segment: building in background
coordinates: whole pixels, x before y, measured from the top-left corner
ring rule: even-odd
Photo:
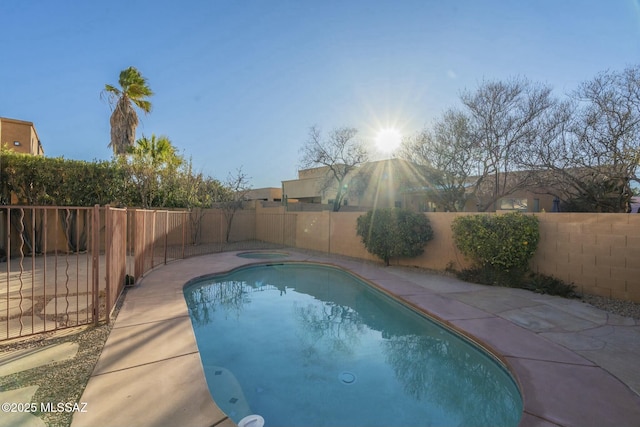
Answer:
[[[0,145],[16,152],[21,153],[35,155],[44,155],[44,150],[33,123],[26,121],[0,117]]]
[[[422,186],[424,181],[420,176],[411,162],[399,159],[390,159],[365,163],[352,171],[347,177],[344,183],[345,187],[345,197],[342,203],[344,208],[359,208],[356,210],[365,210],[370,208],[407,207],[403,195],[406,189]],[[331,179],[332,173],[328,167],[320,167],[298,171],[298,179],[282,181],[282,193],[285,200],[289,203],[303,203],[324,205],[326,210],[332,205],[337,192],[335,181]]]
[[[344,182],[346,193],[341,210],[367,210],[373,208],[401,207],[417,211],[447,211],[446,207],[442,205],[440,195],[444,190],[430,183],[419,166],[411,162],[400,159],[390,159],[365,163],[352,171]],[[331,180],[331,172],[328,167],[298,170],[298,179],[282,181],[282,196],[290,210],[315,210],[330,209],[337,191],[335,181]],[[531,185],[497,199],[487,211],[552,212],[556,191],[548,187],[537,185]],[[465,190],[469,195],[464,206],[458,207],[458,211],[475,212],[480,210],[480,198],[492,197],[493,177],[488,177],[479,189],[474,188],[478,177],[470,177]],[[512,179],[518,177],[518,173],[512,173]],[[326,186],[327,180],[334,184]]]

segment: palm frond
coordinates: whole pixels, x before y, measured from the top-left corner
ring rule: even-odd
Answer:
[[[135,99],[139,99],[149,97],[153,95],[152,90],[146,85],[145,81],[144,84],[133,84],[128,87],[128,93],[131,98]]]
[[[152,104],[149,102],[151,101],[133,99],[132,97],[131,101],[146,114],[150,112],[152,108]]]
[[[104,91],[110,93],[115,94],[113,95],[119,96],[122,94],[121,90],[112,85],[106,84],[105,85]]]

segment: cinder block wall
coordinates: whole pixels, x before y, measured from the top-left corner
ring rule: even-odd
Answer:
[[[470,215],[469,213],[450,213],[440,212],[438,213],[428,213],[424,214],[429,218],[434,235],[432,240],[428,242],[422,255],[414,259],[401,259],[397,260],[400,265],[413,266],[435,270],[444,270],[451,267],[457,270],[470,267],[471,263],[458,251],[453,241],[451,227],[452,223],[457,216]],[[418,263],[413,262],[415,259]]]
[[[538,213],[541,237],[538,249],[531,265],[534,271],[554,276],[577,286],[578,291],[593,294],[640,302],[640,215],[627,214],[557,213]],[[363,213],[345,212],[334,213],[325,211],[287,213],[295,216],[295,247],[333,253],[373,261],[380,261],[367,252],[355,231],[357,218]],[[424,254],[416,258],[391,260],[393,264],[439,270],[443,270],[450,266],[460,270],[471,265],[457,250],[452,239],[451,224],[455,217],[472,213],[426,213],[434,230],[434,239],[426,245]]]
[[[540,219],[541,240],[531,267],[540,273],[549,274],[576,285],[579,290],[586,293],[640,302],[640,215],[634,214],[551,213],[537,214]]]

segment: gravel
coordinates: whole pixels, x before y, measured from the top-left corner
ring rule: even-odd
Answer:
[[[95,327],[89,327],[75,333],[55,338],[39,336],[13,345],[0,347],[0,351],[16,350],[30,348],[36,348],[69,342],[74,342],[79,344],[78,352],[74,358],[43,366],[38,367],[0,378],[0,389],[7,390],[20,388],[35,385],[39,386],[31,402],[37,404],[51,402],[55,403],[64,402],[79,403],[83,392],[101,352],[110,330],[110,326],[106,325]],[[60,412],[48,412],[42,413],[38,411],[32,414],[43,419],[48,426],[67,426],[71,424],[72,413]]]
[[[80,327],[54,333],[45,333],[21,340],[8,343],[0,346],[0,352],[25,349],[34,349],[69,342],[79,343],[78,352],[74,358],[31,369],[6,376],[0,377],[0,390],[11,390],[36,385],[38,388],[31,402],[38,405],[49,402],[56,403],[61,402],[80,403],[82,394],[94,369],[124,298],[122,296],[114,310],[110,324],[103,324],[96,326]],[[54,427],[65,427],[71,424],[73,413],[59,412],[48,412],[44,413],[37,411],[32,414],[44,420],[47,426]]]
[[[636,319],[640,319],[640,303],[637,303],[599,296],[591,295],[582,295],[582,300],[587,303],[595,307],[611,313],[626,317],[631,317]]]

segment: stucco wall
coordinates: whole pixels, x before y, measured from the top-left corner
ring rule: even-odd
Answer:
[[[332,215],[327,211],[321,212],[299,212],[295,213],[296,217],[296,235],[295,246],[299,248],[326,252],[330,252],[330,236],[328,232],[329,228],[329,221]]]
[[[13,119],[2,118],[0,126],[0,144],[5,145],[10,149],[16,152],[37,155],[44,154],[39,151],[38,136],[32,123]],[[18,142],[21,144],[17,146],[13,142]]]

